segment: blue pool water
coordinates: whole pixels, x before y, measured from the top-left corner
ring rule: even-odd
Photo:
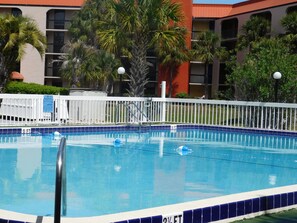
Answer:
[[[93,216],[147,208],[196,200],[242,192],[288,185],[297,184],[297,140],[292,137],[203,130],[179,130],[177,131],[123,132],[89,133],[64,134],[67,139],[67,216]],[[0,209],[39,215],[54,215],[54,193],[56,156],[60,137],[55,137],[51,134],[47,135],[34,134],[30,135],[0,135]],[[115,138],[120,145],[114,145]]]

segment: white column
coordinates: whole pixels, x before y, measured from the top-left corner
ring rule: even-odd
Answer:
[[[165,103],[166,95],[166,81],[162,81],[161,86],[161,98],[165,100],[162,102],[162,106],[161,121],[164,122],[165,122],[166,108],[166,101]]]

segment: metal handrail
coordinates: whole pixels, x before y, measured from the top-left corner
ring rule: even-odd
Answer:
[[[117,103],[116,110],[116,115],[117,113],[116,119],[116,123],[118,123],[120,119],[119,116],[119,108],[120,104],[123,104],[127,111],[126,122],[129,123],[129,116],[136,119],[134,121],[141,124],[144,121],[141,119],[145,118],[146,120],[145,122],[151,124],[148,116],[142,109],[138,104],[137,102],[133,101],[120,101]],[[152,99],[151,99],[144,101],[144,103],[149,104],[149,107],[152,101]],[[137,113],[132,109],[135,108]],[[132,106],[133,106],[133,108],[129,107]],[[141,116],[138,116],[139,115]]]
[[[133,102],[129,102],[127,106],[126,104],[126,108],[127,110],[129,115],[130,115],[137,120],[135,121],[140,123],[142,122],[142,118],[144,118],[148,119],[147,115],[144,112],[137,103],[132,101]],[[137,108],[136,109],[137,114],[133,109],[133,108]],[[132,109],[130,106],[131,104],[133,107]],[[140,117],[138,116],[139,114],[140,116]]]
[[[65,216],[67,211],[67,203],[66,192],[67,194],[66,179],[66,138],[62,136],[60,143],[57,155],[56,168],[56,176],[55,197],[55,202],[54,219],[54,223],[60,223],[61,219],[61,202],[62,204],[62,215]]]

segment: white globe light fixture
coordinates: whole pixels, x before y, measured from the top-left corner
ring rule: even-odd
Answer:
[[[125,72],[125,68],[123,67],[119,67],[117,70],[117,72],[120,76],[120,80],[119,91],[121,97],[122,95],[122,76]]]
[[[273,73],[273,77],[276,81],[277,80],[281,79],[282,75],[280,72],[275,72]]]
[[[274,80],[275,79],[274,94],[275,94],[274,97],[274,101],[277,102],[278,102],[278,96],[279,80],[281,79],[282,75],[281,73],[277,71],[278,72],[274,72],[273,75]]]
[[[121,75],[125,73],[125,68],[123,67],[119,67],[117,71],[119,75]]]

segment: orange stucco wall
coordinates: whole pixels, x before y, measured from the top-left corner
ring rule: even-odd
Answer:
[[[58,0],[60,1],[54,0],[0,0],[0,4],[17,5],[26,5],[26,6],[30,5],[34,5],[51,6],[61,6],[80,7],[84,2],[84,0]]]
[[[186,63],[185,63],[180,66],[176,75],[174,75],[172,85],[173,87],[172,92],[172,96],[176,96],[174,95],[181,92],[189,93],[189,62],[188,62]],[[192,19],[192,4],[193,6],[192,0],[175,0],[175,2],[179,2],[182,6],[182,9],[184,13],[185,19],[184,24],[188,30],[188,33],[186,41],[187,45],[190,49],[191,41]],[[162,81],[166,81],[166,93],[168,94],[169,89],[169,85],[170,75],[168,71],[164,71],[164,70],[160,68],[159,70],[158,79],[158,80],[159,87]],[[162,89],[158,88],[159,90],[159,96],[161,90]]]

